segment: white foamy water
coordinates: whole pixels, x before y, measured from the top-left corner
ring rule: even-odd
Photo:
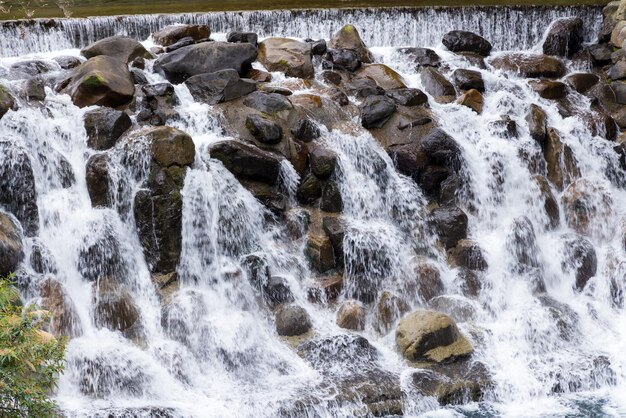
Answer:
[[[462,294],[460,280],[427,224],[428,203],[417,183],[395,171],[391,158],[365,129],[322,130],[322,143],[338,155],[336,181],[343,199],[345,290],[340,300],[364,287],[402,294],[413,309],[425,306],[421,297],[408,289],[414,287],[416,265],[425,260],[439,268],[447,295],[474,310],[459,326],[477,348],[474,357],[487,365],[495,386],[483,402],[446,408],[410,388],[410,370],[395,348],[394,331],[382,332],[373,325],[371,309],[364,332],[350,333],[335,324],[337,306],[309,302],[308,291],[316,275],[308,268],[302,240],[293,239],[285,227],[208,152],[210,144],[229,138],[221,129],[218,109],[194,102],[186,86],[177,86],[179,120],[171,124],[192,136],[196,149],[195,164],[187,171],[182,192],[182,255],[177,269],[181,287],[165,310],[161,305],[137,233],[131,204],[148,174],[149,158],[141,140],[130,147],[122,143],[107,152],[115,191],[113,209],[93,209],[85,180],[85,163],[95,152],[87,147],[82,110],[48,88],[44,106],[11,111],[0,120],[0,139],[10,148],[27,154],[32,164],[37,194],[39,230],[26,239],[26,261],[36,241],[47,248],[56,266],[54,276],[63,284],[76,310],[78,336],[69,342],[66,369],[54,398],[68,417],[341,417],[364,416],[361,400],[337,401],[335,396],[349,373],[388,373],[401,381],[405,394],[405,417],[546,417],[624,416],[626,412],[626,315],[614,292],[626,288],[626,257],[619,232],[625,215],[626,192],[607,168],[623,178],[609,142],[592,134],[580,117],[562,117],[554,103],[540,98],[523,80],[481,69],[486,88],[484,110],[481,116],[460,105],[430,103],[438,124],[460,144],[467,191],[457,202],[469,216],[469,236],[480,245],[489,266],[481,276],[483,287],[476,298]],[[453,27],[479,31],[501,49],[531,48],[552,19],[584,10],[589,40],[600,19],[596,9],[493,9],[453,12],[440,10],[404,11],[296,12],[289,20],[285,11],[157,17],[63,21],[53,29],[38,28],[11,46],[5,40],[15,27],[0,24],[0,54],[24,57],[25,50],[46,51],[28,56],[46,58],[71,53],[95,39],[121,32],[146,35],[170,21],[209,23],[217,33],[256,25],[260,35],[326,36],[347,20],[363,30],[364,38],[381,60],[401,72],[411,87],[421,88],[418,74],[391,45],[431,46],[454,67],[468,67],[439,45],[441,34]],[[582,177],[611,196],[609,215],[593,226],[588,238],[597,253],[597,272],[583,292],[575,290],[575,272],[564,268],[572,230],[566,225],[560,191],[553,188],[561,214],[559,226],[550,230],[538,187],[525,155],[541,154],[524,120],[531,103],[539,103],[574,154]],[[335,338],[332,350],[315,352],[306,360],[276,334],[273,315],[250,282],[245,264],[253,256],[289,286],[295,301],[310,314],[316,339]],[[95,324],[93,285],[86,276],[119,273],[140,314],[139,328],[134,336],[124,336]],[[532,272],[517,269],[516,253],[528,248],[545,284],[545,293],[537,294],[529,278]],[[281,162],[280,188],[293,206],[299,176],[288,161]],[[356,334],[368,339],[379,355],[348,355],[343,341],[352,341]],[[503,138],[489,126],[505,114],[518,124],[516,138]],[[521,249],[511,239],[514,224],[533,231],[536,242]],[[23,266],[29,292],[44,278],[25,262]],[[518,20],[540,20],[533,30],[515,31]],[[429,18],[436,29],[426,33],[419,20]],[[61,167],[70,167],[74,180],[67,185]],[[392,19],[399,31],[383,31],[382,25]],[[588,99],[576,96],[580,109],[589,108]],[[5,58],[0,64],[7,67],[17,58]],[[158,75],[148,74],[150,82],[162,81]],[[495,25],[503,16],[507,25]]]

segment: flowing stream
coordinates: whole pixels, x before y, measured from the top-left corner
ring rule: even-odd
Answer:
[[[626,289],[626,256],[621,234],[626,206],[624,180],[610,142],[594,135],[579,116],[563,117],[555,103],[541,98],[521,79],[474,67],[485,79],[484,111],[480,116],[460,105],[429,102],[440,125],[462,148],[467,193],[458,204],[468,213],[470,236],[482,247],[488,266],[481,276],[482,289],[475,298],[466,294],[458,269],[449,266],[427,223],[428,203],[417,183],[396,171],[392,160],[368,131],[322,130],[323,142],[338,155],[337,181],[343,201],[346,295],[366,284],[405,295],[413,309],[426,303],[407,287],[421,259],[438,267],[447,295],[466,311],[458,327],[475,342],[476,354],[492,375],[494,387],[483,402],[445,407],[410,390],[407,377],[411,371],[395,348],[394,331],[380,331],[370,316],[362,334],[379,354],[351,363],[342,357],[344,350],[314,352],[308,362],[297,354],[291,342],[276,336],[273,314],[260,303],[256,289],[242,278],[246,257],[262,257],[274,275],[287,282],[296,302],[310,314],[316,338],[354,338],[354,334],[336,326],[336,305],[311,302],[307,292],[313,281],[302,240],[294,239],[283,223],[274,222],[271,213],[206,149],[224,137],[218,112],[208,105],[194,102],[185,85],[177,86],[179,120],[172,124],[193,137],[197,156],[184,181],[182,256],[177,270],[182,288],[173,295],[165,320],[136,231],[132,203],[148,174],[148,158],[142,143],[120,144],[108,151],[118,194],[112,209],[92,208],[85,178],[85,162],[95,153],[88,145],[82,117],[87,110],[74,107],[70,98],[47,88],[44,104],[8,112],[0,121],[3,156],[17,165],[25,154],[32,164],[37,194],[38,230],[26,235],[26,259],[45,248],[44,269],[37,273],[26,260],[19,276],[25,298],[37,301],[35,285],[50,273],[63,284],[74,308],[73,328],[76,336],[68,344],[67,365],[55,397],[67,417],[334,417],[363,416],[364,406],[358,399],[339,401],[334,397],[348,369],[399,376],[405,393],[405,417],[626,417],[626,315],[619,297]],[[587,41],[592,40],[602,19],[599,9],[592,7],[563,8],[407,9],[250,12],[78,19],[0,24],[0,82],[17,85],[2,69],[29,57],[50,60],[59,55],[79,55],[78,47],[112,34],[127,34],[144,40],[157,28],[176,22],[207,23],[215,33],[246,28],[262,36],[329,37],[341,24],[353,23],[378,60],[399,71],[411,87],[422,88],[419,75],[397,48],[403,46],[431,46],[451,67],[470,67],[439,44],[442,34],[454,28],[477,31],[491,41],[498,51],[533,49],[553,19],[574,14],[584,18]],[[526,157],[537,152],[525,118],[531,104],[539,102],[575,156],[581,176],[608,196],[609,208],[588,235],[597,255],[597,272],[583,292],[574,290],[575,272],[565,268],[572,231],[566,224],[560,197],[561,221],[552,229]],[[87,275],[122,273],[125,288],[140,311],[140,324],[130,337],[97,325],[93,315],[97,300]],[[528,274],[515,268],[516,243],[511,238],[527,221],[536,240],[533,256],[545,282],[545,292],[538,296]],[[300,177],[288,162],[281,167],[281,186],[292,198]],[[492,125],[505,114],[518,124],[518,136],[505,138]],[[16,188],[23,179],[4,174],[3,184]],[[589,108],[589,99],[577,94],[579,108]],[[147,70],[150,83],[164,80]]]

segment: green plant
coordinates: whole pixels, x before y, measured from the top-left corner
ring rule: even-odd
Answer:
[[[58,376],[63,369],[63,358],[66,343],[64,339],[57,339],[41,329],[42,322],[49,315],[46,311],[37,310],[37,306],[22,307],[16,290],[7,279],[0,279],[0,417],[16,418],[20,417],[39,418],[56,416],[56,404],[49,397],[50,391],[55,387]]]

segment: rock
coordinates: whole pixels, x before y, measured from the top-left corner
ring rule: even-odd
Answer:
[[[420,106],[424,104],[428,103],[428,98],[421,90],[413,88],[402,88],[389,90],[384,94],[393,100],[398,105],[411,107],[416,106]]]
[[[155,43],[165,47],[172,45],[184,38],[190,37],[195,41],[209,38],[211,32],[209,27],[205,25],[194,25],[187,24],[183,25],[173,25],[167,26],[153,34],[152,36]]]
[[[487,269],[488,265],[483,255],[482,250],[477,242],[470,239],[462,239],[457,244],[455,248],[451,250],[451,255],[455,265],[461,267],[473,270],[485,271]]]
[[[410,377],[410,381],[414,388],[416,390],[424,396],[433,397],[442,405],[463,405],[469,402],[477,402],[482,401],[485,395],[493,386],[490,375],[482,363],[467,360],[450,365],[442,365],[414,371]]]
[[[545,144],[547,135],[547,115],[542,108],[535,104],[531,104],[529,112],[526,117],[526,121],[528,124],[531,137],[543,148]]]
[[[400,351],[406,359],[413,361],[424,361],[436,363],[453,362],[469,357],[473,351],[471,344],[461,333],[454,322],[448,315],[438,312],[426,310],[416,310],[401,319],[396,331],[396,343]]]
[[[565,77],[566,82],[575,90],[579,93],[583,94],[589,90],[598,83],[600,79],[598,75],[590,73],[575,73],[569,75]]]
[[[330,181],[323,187],[322,194],[320,204],[320,209],[326,212],[337,213],[343,211],[343,200],[338,185],[334,181]]]
[[[114,331],[119,331],[131,338],[137,336],[138,327],[140,326],[140,312],[134,301],[133,297],[125,286],[113,280],[104,278],[96,284],[94,298],[94,321],[96,326],[110,329]]]
[[[383,64],[365,64],[355,72],[355,78],[368,78],[374,80],[378,86],[385,90],[402,89],[407,87],[401,75],[389,67]]]
[[[391,330],[396,321],[410,310],[408,304],[402,299],[385,290],[381,295],[381,296],[376,307],[375,316],[375,325],[381,333],[386,334]]]
[[[527,276],[531,281],[536,279],[536,283],[530,283],[534,285],[534,290],[540,292],[545,290],[545,286],[541,277],[534,277],[533,274],[539,273],[542,267],[539,258],[539,251],[535,231],[532,222],[527,217],[523,216],[514,220],[512,224],[511,229],[506,239],[506,245],[507,249],[512,256],[512,263],[511,270],[516,273]]]
[[[282,128],[276,123],[262,116],[253,114],[255,115],[249,115],[246,120],[246,127],[255,138],[260,142],[264,144],[276,144],[280,142],[282,138]]]
[[[608,75],[611,80],[620,80],[626,78],[626,61],[620,60],[611,67],[608,72]]]
[[[144,70],[145,68],[145,59],[142,57],[137,57],[130,63],[130,67],[133,68],[140,70]]]
[[[429,163],[451,168],[456,169],[459,167],[462,160],[462,152],[458,144],[453,138],[440,128],[436,128],[430,131],[426,137],[422,139],[420,146],[422,151],[425,153]]]
[[[491,62],[492,66],[497,69],[513,73],[526,78],[561,78],[565,73],[565,66],[559,59],[545,55],[530,54],[524,53],[508,53],[494,58]]]
[[[358,52],[348,49],[329,49],[324,56],[322,63],[322,68],[332,70],[336,70],[354,72],[361,67],[362,62],[361,61]]]
[[[54,70],[54,67],[46,62],[41,60],[27,60],[23,61],[20,61],[13,64],[9,67],[9,72],[13,79],[24,79],[36,76],[42,74],[47,73]]]
[[[204,42],[184,47],[159,57],[154,64],[154,70],[165,77],[171,83],[180,83],[192,76],[207,73],[212,73],[227,69],[234,69],[242,76],[251,68],[251,64],[257,57],[257,48],[248,43]]]
[[[263,83],[270,82],[272,79],[272,75],[268,72],[256,69],[251,69],[246,73],[246,78],[259,82]]]
[[[258,91],[250,94],[244,99],[243,104],[258,111],[269,115],[273,115],[284,110],[290,110],[294,107],[289,100],[283,95],[275,93],[265,93]]]
[[[383,96],[368,96],[360,107],[361,125],[367,129],[382,128],[396,110],[396,105],[393,100]]]
[[[442,244],[448,249],[456,246],[459,241],[467,237],[468,217],[459,207],[451,206],[453,207],[442,207],[434,209],[431,213],[430,218],[430,225],[437,233]]]
[[[193,162],[195,158],[195,147],[190,136],[179,130],[169,127],[154,127],[135,132],[129,139],[130,144],[137,140],[142,140],[148,143],[152,160],[148,177],[141,190],[134,196],[134,210],[135,220],[140,241],[144,250],[144,255],[152,273],[166,273],[174,271],[179,261],[182,243],[182,198],[181,191],[183,187],[186,170]]]
[[[322,55],[327,51],[327,44],[325,39],[321,39],[317,40],[306,40],[309,44],[310,42],[313,55],[321,56]]]
[[[583,235],[594,235],[594,233],[601,233],[603,228],[610,223],[610,219],[614,216],[613,205],[613,200],[609,192],[600,185],[593,182],[585,178],[581,178],[576,180],[565,189],[562,196],[562,202],[565,220],[568,226]]]
[[[222,162],[226,168],[239,178],[246,178],[251,180],[260,181],[270,185],[276,184],[280,173],[281,159],[277,156],[269,152],[261,150],[253,146],[234,140],[225,140],[212,144],[209,148],[209,152],[212,158],[216,158]]]
[[[22,84],[19,92],[19,96],[29,102],[36,101],[42,101],[46,98],[45,87],[45,82],[40,76],[36,76],[25,80]]]
[[[138,107],[137,110],[141,109],[137,117],[137,122],[147,122],[155,126],[163,126],[169,121],[177,119],[179,115],[177,111],[174,107],[179,104],[179,99],[175,92],[173,85],[166,83],[160,83],[142,86],[141,90],[145,98]]]
[[[374,80],[367,78],[362,78],[360,79],[355,79],[345,86],[349,94],[362,98],[365,98],[369,96],[384,95],[385,91],[379,86],[378,86]]]
[[[258,57],[258,61],[266,67],[270,71],[277,71],[284,72],[286,76],[308,79],[313,78],[314,72],[311,57],[312,56],[311,45],[307,43],[285,38],[268,38],[259,44]]]
[[[334,252],[332,243],[326,234],[310,234],[306,243],[305,254],[311,266],[320,273],[324,273],[336,267]]]
[[[127,113],[109,108],[103,107],[85,113],[84,122],[88,139],[87,143],[89,147],[95,150],[104,150],[112,148],[120,137],[132,126],[132,122]]]
[[[6,277],[17,270],[19,264],[22,260],[24,256],[23,246],[21,232],[18,225],[11,217],[0,211],[0,274],[2,277]]]
[[[249,43],[256,46],[258,42],[258,34],[251,32],[229,32],[227,35],[227,42],[236,43]]]
[[[78,57],[72,56],[57,56],[59,57],[54,57],[52,58],[61,68],[66,70],[68,69],[72,69],[80,65],[83,62]]]
[[[337,156],[334,152],[323,146],[317,146],[309,154],[311,169],[312,173],[321,180],[325,180],[331,177],[334,172],[337,165]]]
[[[417,285],[417,290],[422,300],[427,301],[444,293],[445,289],[444,285],[441,279],[441,275],[439,269],[432,263],[425,261],[421,261],[416,264],[414,272]]]
[[[559,190],[563,189],[581,175],[577,165],[577,162],[570,147],[562,142],[558,133],[555,129],[551,128],[547,132],[546,143],[544,149],[544,157],[546,158],[548,178]]]
[[[309,315],[302,307],[295,305],[281,305],[276,311],[276,329],[279,336],[294,336],[301,335],[309,331],[312,326]]]
[[[328,44],[329,49],[343,49],[352,50],[358,53],[360,61],[364,63],[370,63],[374,62],[374,58],[371,52],[367,48],[361,39],[357,29],[351,25],[346,25],[333,35]]]
[[[472,67],[476,67],[483,70],[487,70],[487,66],[485,62],[485,57],[475,53],[471,52],[461,52],[456,54],[461,57]]]
[[[454,295],[442,295],[434,298],[429,301],[428,306],[433,310],[445,313],[451,317],[454,321],[463,322],[474,320],[477,314],[476,309],[464,296]]]
[[[118,59],[127,64],[131,62],[136,58],[141,57],[147,57],[151,54],[144,48],[142,44],[132,38],[121,36],[112,36],[98,41],[81,50],[81,54],[88,59],[99,56],[106,56]]]
[[[560,212],[558,203],[550,187],[548,180],[542,176],[535,176],[534,178],[540,191],[540,198],[543,202],[543,206],[548,220],[547,224],[549,229],[554,229],[558,227],[560,223]]]
[[[612,30],[610,38],[610,42],[613,46],[620,49],[626,39],[626,21],[618,21]]]
[[[10,110],[17,110],[15,99],[7,89],[7,88],[0,84],[0,119]]]
[[[505,139],[518,138],[518,131],[516,122],[507,115],[500,118],[490,122],[488,124],[489,129],[492,134],[501,138]]]
[[[472,89],[463,94],[462,96],[457,99],[456,103],[467,107],[479,114],[482,113],[484,101],[482,94],[478,90]]]
[[[277,86],[263,85],[261,87],[260,85],[260,90],[265,93],[276,93],[285,96],[292,96],[293,92],[289,89]]]
[[[452,74],[452,78],[454,83],[459,90],[470,90],[474,89],[482,93],[485,91],[484,81],[480,72],[479,71],[463,69],[456,69]]]
[[[446,48],[453,52],[472,52],[483,56],[487,56],[491,53],[492,46],[489,42],[480,36],[471,32],[454,30],[444,35],[442,42]]]
[[[134,84],[139,85],[146,85],[149,83],[147,78],[144,72],[141,70],[137,68],[131,68],[130,72],[133,80]]]
[[[407,58],[411,60],[417,64],[418,71],[421,67],[439,67],[441,63],[441,59],[437,53],[431,49],[427,48],[415,47],[410,47],[406,48],[399,48],[398,51],[400,53],[407,56]]]
[[[4,141],[0,141],[0,154],[3,158],[0,159],[0,205],[15,216],[23,229],[25,236],[30,237],[36,236],[39,232],[39,215],[37,203],[37,195],[35,177],[31,160],[28,154],[25,150]]]
[[[581,50],[582,44],[584,39],[583,34],[583,22],[581,18],[577,17],[560,19],[553,22],[543,43],[543,53],[547,55],[551,55],[570,58],[575,54]]]
[[[74,104],[79,107],[84,107],[94,105],[105,106],[114,108],[123,106],[131,102],[135,93],[134,83],[126,64],[118,59],[102,55],[90,59],[74,69],[67,85],[62,91],[71,96]]]
[[[40,293],[41,301],[40,306],[52,315],[46,329],[51,332],[55,337],[64,337],[71,338],[80,336],[82,333],[80,319],[76,311],[74,304],[61,283],[54,279],[47,277],[40,285]]]
[[[575,289],[582,291],[591,277],[595,276],[597,271],[598,261],[596,253],[593,244],[586,238],[572,234],[561,236],[563,245],[563,257],[561,266],[564,273],[574,273],[575,279]]]
[[[337,318],[336,322],[339,327],[346,329],[357,331],[361,331],[365,328],[366,312],[365,307],[358,301],[352,300],[348,300],[341,305],[337,313]]]
[[[437,101],[442,102],[450,101],[449,98],[456,97],[456,92],[453,85],[440,73],[432,67],[426,67],[420,74],[422,84],[426,92],[434,96]]]
[[[194,38],[190,37],[186,37],[179,40],[175,43],[169,46],[165,47],[165,52],[169,53],[177,50],[181,48],[195,44]]]
[[[316,124],[312,121],[307,118],[305,119],[299,119],[297,123],[296,127],[291,130],[292,135],[297,139],[304,142],[310,142],[320,137],[321,134],[319,129]]]
[[[58,272],[58,268],[53,256],[50,251],[51,250],[38,240],[37,240],[32,243],[29,261],[32,268],[36,273],[43,274],[52,274],[56,275]]]
[[[335,257],[336,265],[339,267],[343,266],[344,258],[343,242],[345,234],[345,227],[343,222],[337,217],[329,216],[331,217],[324,217],[322,223],[322,227],[324,231],[329,238],[330,239]]]
[[[594,66],[603,66],[611,63],[611,55],[613,51],[608,45],[602,44],[595,44],[597,45],[592,45],[587,48],[591,56]]]
[[[115,198],[111,189],[113,184],[109,170],[110,163],[108,154],[102,153],[95,154],[88,159],[86,166],[86,183],[92,206],[93,208],[102,207],[112,207]]]
[[[533,80],[529,82],[530,87],[541,97],[545,99],[552,100],[557,100],[562,98],[566,96],[567,91],[567,87],[564,83],[556,81],[544,80]]]

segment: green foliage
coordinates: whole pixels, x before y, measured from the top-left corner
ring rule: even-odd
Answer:
[[[64,339],[56,339],[49,334],[41,330],[41,324],[48,314],[43,311],[38,311],[35,306],[22,307],[16,290],[7,279],[0,279],[0,418],[16,418],[23,417],[36,418],[53,417],[57,415],[55,403],[48,397],[49,391],[55,387],[58,374],[62,372],[65,343]]]

